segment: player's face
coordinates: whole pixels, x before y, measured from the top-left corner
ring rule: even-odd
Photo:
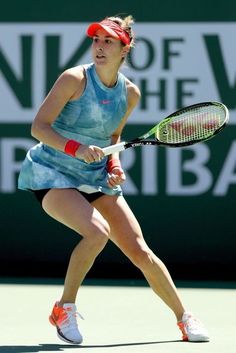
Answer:
[[[119,67],[122,59],[123,56],[124,58],[124,49],[123,51],[124,46],[122,45],[121,41],[116,39],[112,37],[105,31],[101,29],[97,31],[95,36],[93,37],[92,52],[93,59],[96,65],[102,65],[111,64],[115,66],[113,67]]]

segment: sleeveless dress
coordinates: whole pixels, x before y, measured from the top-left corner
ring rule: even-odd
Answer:
[[[54,122],[52,126],[57,132],[67,138],[76,140],[83,144],[100,146],[102,148],[111,144],[111,135],[119,125],[127,109],[127,97],[126,80],[124,74],[118,73],[118,79],[116,85],[111,88],[106,87],[100,80],[96,72],[94,64],[89,64],[83,66],[87,80],[85,90],[79,99],[68,102]],[[76,188],[81,191],[91,193],[100,191],[106,194],[115,195],[122,195],[122,190],[120,185],[110,189],[107,185],[107,172],[106,168],[107,156],[100,161],[88,164],[81,159],[75,158],[42,143],[39,143],[29,150],[22,165],[18,181],[18,188],[24,190],[36,190],[54,188]]]

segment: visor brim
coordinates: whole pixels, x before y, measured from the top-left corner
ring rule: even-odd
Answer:
[[[120,39],[119,35],[117,33],[107,26],[100,23],[94,23],[90,25],[87,30],[87,34],[89,37],[93,37],[95,36],[97,31],[101,29],[105,30],[110,36],[116,39]]]

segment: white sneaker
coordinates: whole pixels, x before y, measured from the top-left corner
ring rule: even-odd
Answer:
[[[207,342],[211,339],[209,339],[209,335],[206,329],[200,321],[194,317],[191,313],[187,312],[185,312],[182,317],[182,321],[178,322],[177,324],[180,329],[182,333],[182,338],[184,341],[197,342]]]
[[[51,314],[49,318],[50,323],[54,326],[56,326],[57,332],[58,337],[62,340],[68,343],[78,344],[82,343],[83,339],[83,338],[78,328],[76,317],[77,316],[76,305],[72,303],[67,303],[62,306],[64,307],[59,307],[57,301],[54,306]]]

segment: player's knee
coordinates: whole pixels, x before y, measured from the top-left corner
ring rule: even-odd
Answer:
[[[93,235],[93,242],[95,246],[102,248],[105,246],[108,241],[108,234],[107,234],[104,232],[98,232]]]
[[[92,228],[90,231],[89,238],[92,247],[103,248],[106,244],[108,240],[110,229],[108,225],[109,224],[103,223],[105,224],[100,224],[93,227]]]
[[[131,260],[134,264],[137,267],[141,270],[144,271],[152,264],[153,260],[153,255],[152,251],[148,248],[140,248],[133,250],[131,255],[130,258]]]

